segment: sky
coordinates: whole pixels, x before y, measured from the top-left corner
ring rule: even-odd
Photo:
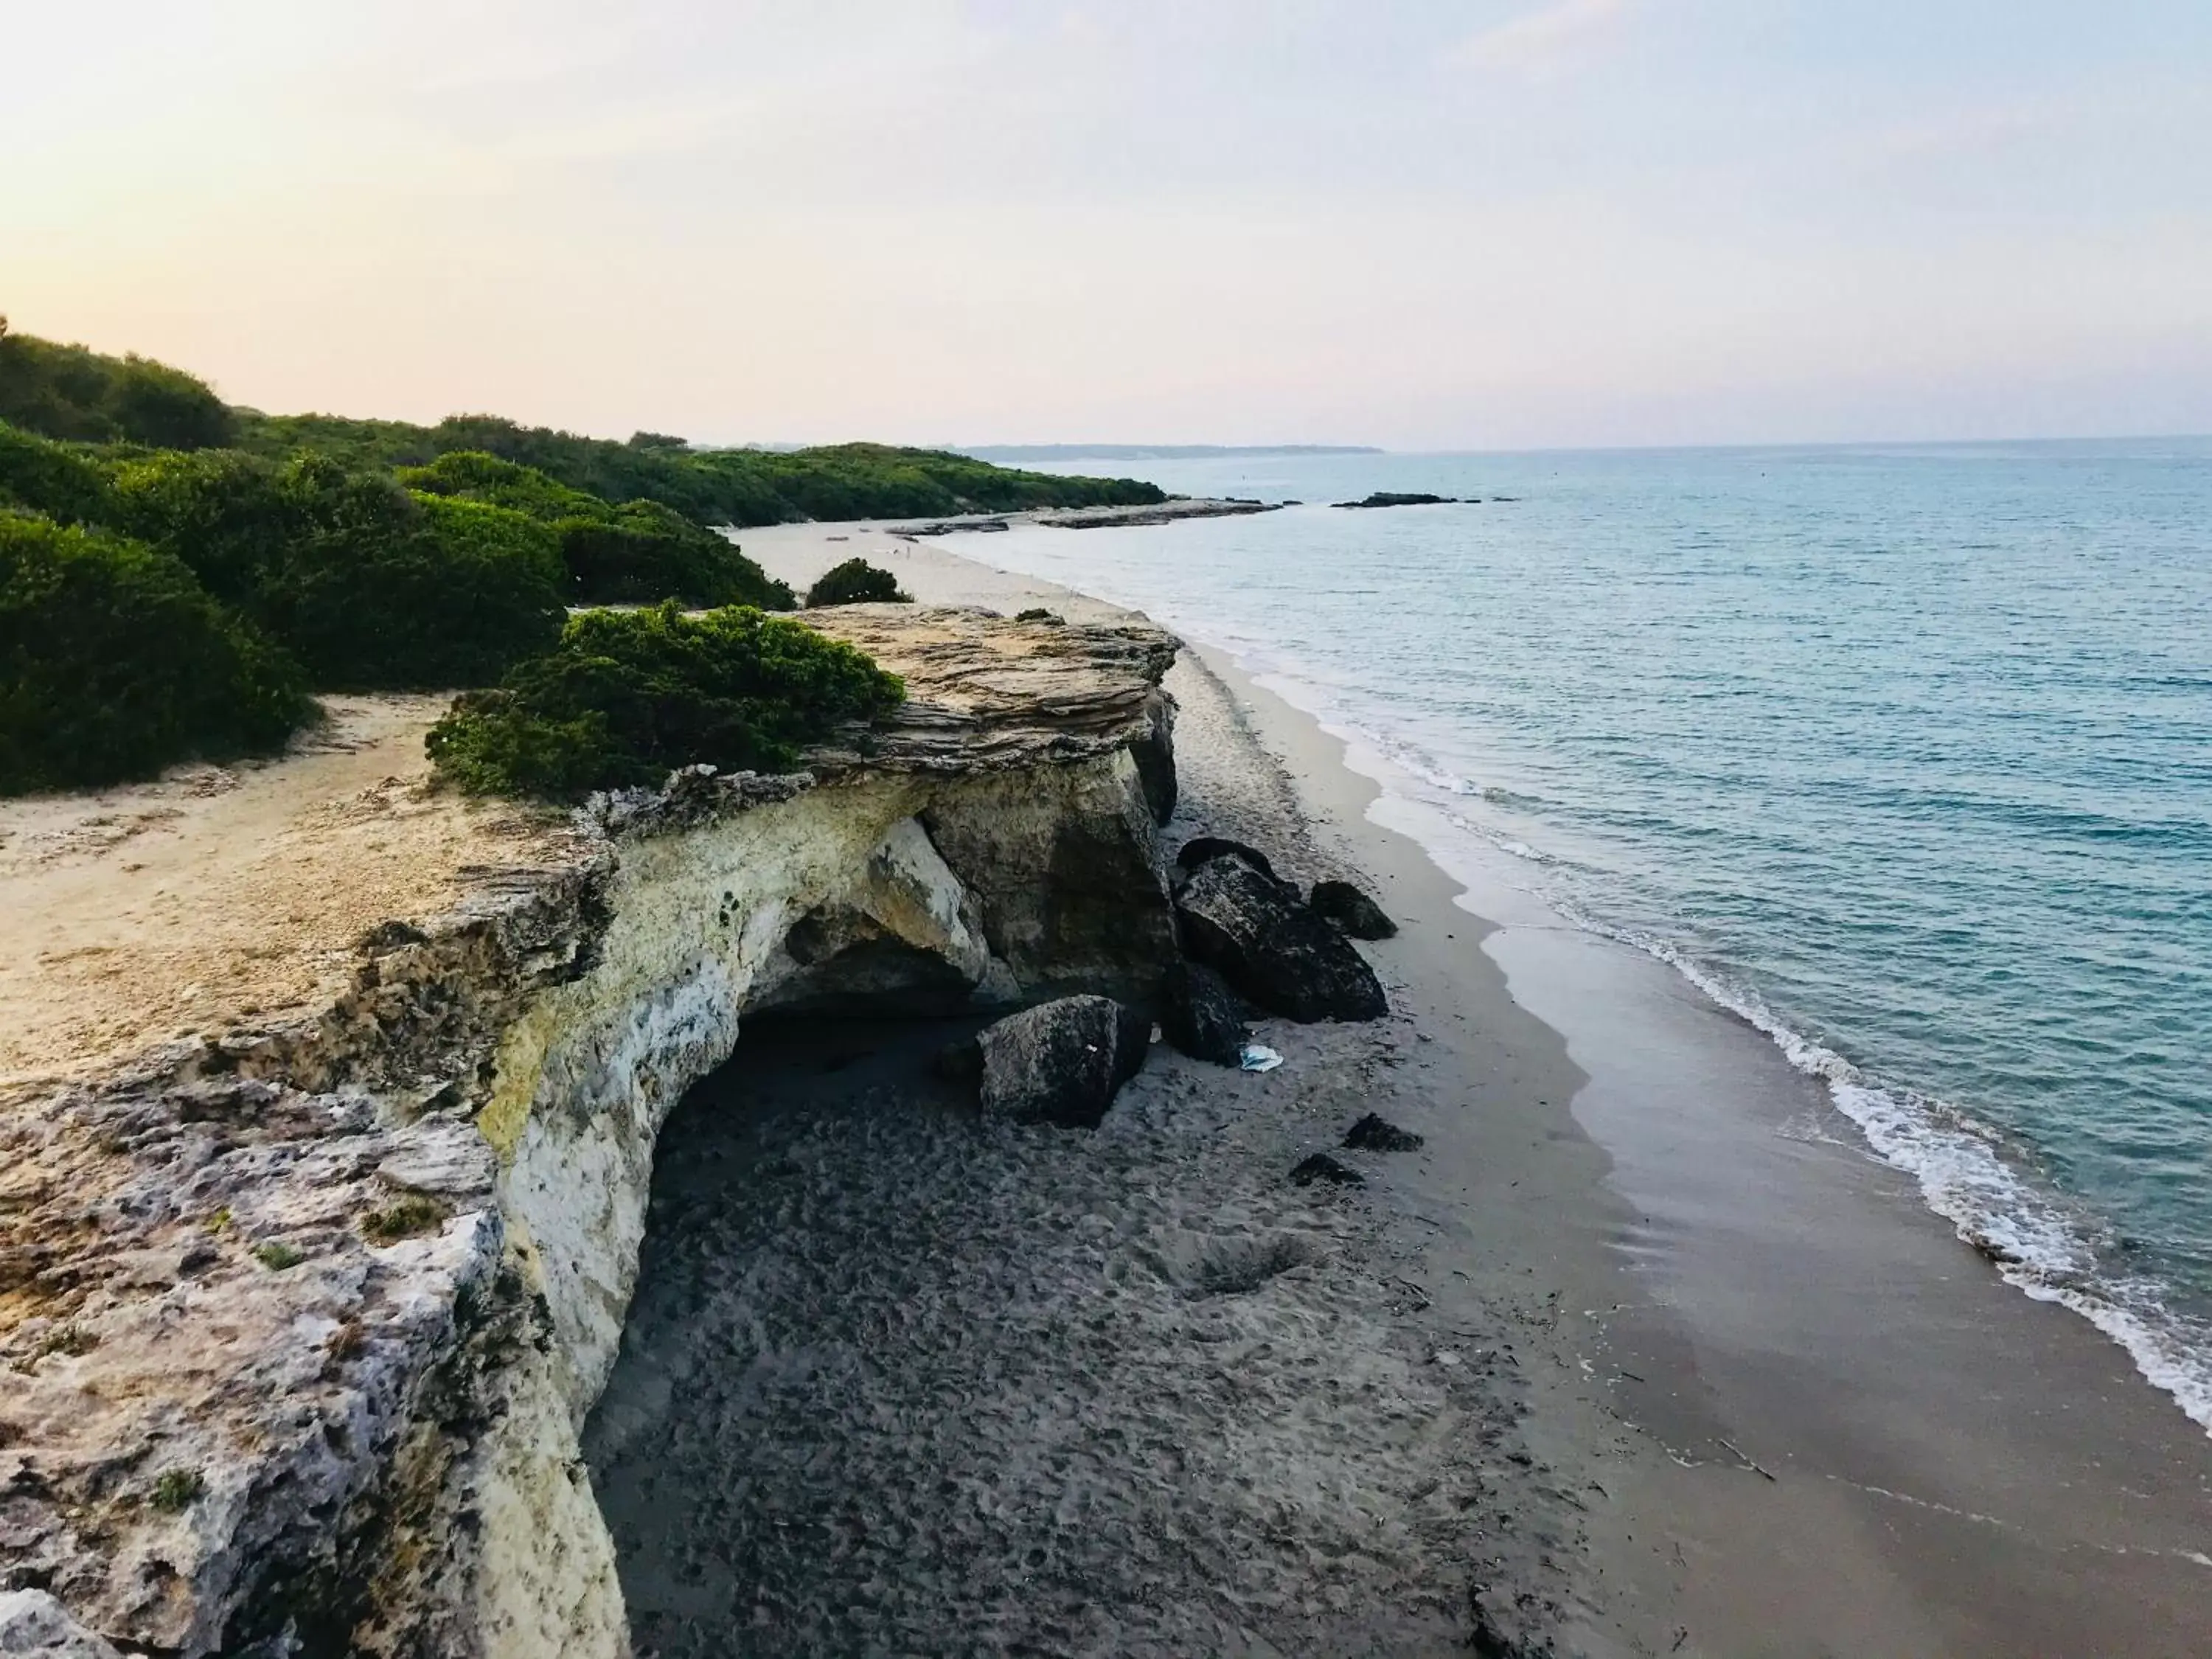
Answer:
[[[252,406],[422,420],[474,410],[617,437],[641,428],[711,441],[1364,443],[1429,449],[2212,433],[2212,4],[2193,0],[5,0],[0,6],[0,309],[18,330],[175,361]]]

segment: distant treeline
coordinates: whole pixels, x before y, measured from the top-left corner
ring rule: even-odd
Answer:
[[[860,444],[787,453],[692,450],[682,440],[644,432],[620,443],[468,415],[429,427],[317,416],[278,417],[226,405],[204,382],[175,368],[9,332],[0,319],[0,793],[93,786],[150,775],[179,759],[269,753],[316,714],[312,692],[529,685],[528,717],[471,718],[467,783],[563,788],[641,775],[687,730],[710,750],[691,757],[737,766],[780,762],[805,735],[882,702],[871,665],[793,623],[762,631],[756,611],[793,609],[794,596],[710,526],[1160,501],[1151,484],[1005,471],[962,456]],[[570,607],[628,603],[749,610],[702,629],[665,619],[574,630]],[[611,641],[634,655],[617,669]]]
[[[477,451],[535,469],[565,485],[608,499],[656,501],[702,524],[748,527],[795,521],[1012,512],[1039,507],[1157,504],[1165,496],[1156,486],[1134,480],[1065,477],[1006,469],[956,453],[857,443],[790,451],[691,449],[682,440],[641,432],[625,442],[593,439],[486,416],[453,416],[432,426],[317,416],[271,416],[239,410],[239,446],[254,453],[281,455],[304,449],[332,456],[351,465],[392,468],[425,465],[447,453]]]
[[[682,438],[641,431],[624,442],[592,438],[487,415],[454,415],[432,426],[322,415],[275,416],[225,404],[205,384],[183,371],[131,356],[119,358],[7,331],[0,325],[0,422],[61,441],[182,449],[234,448],[277,459],[306,452],[328,456],[351,468],[386,471],[428,465],[449,453],[476,451],[536,469],[562,485],[612,501],[657,501],[702,525],[749,527],[786,522],[1115,505],[1153,505],[1165,498],[1157,486],[1134,480],[1066,477],[1004,469],[960,453],[858,443],[787,451],[693,448]]]

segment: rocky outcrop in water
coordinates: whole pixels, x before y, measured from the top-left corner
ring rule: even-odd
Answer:
[[[605,1380],[634,1282],[656,1135],[685,1088],[730,1055],[740,1021],[762,1007],[979,1007],[1083,990],[1149,1000],[1176,956],[1175,920],[1153,857],[1158,752],[1170,712],[1158,690],[1176,642],[1152,628],[1051,626],[969,612],[854,605],[821,618],[908,678],[909,702],[887,729],[823,749],[793,777],[678,774],[665,788],[596,800],[546,862],[468,872],[452,909],[392,920],[355,944],[351,985],[330,1007],[158,1050],[94,1082],[0,1101],[0,1532],[5,1591],[43,1591],[94,1640],[168,1655],[621,1656],[629,1642],[611,1546],[577,1456],[577,1428]],[[0,1613],[28,1632],[51,1610],[9,1601]]]
[[[1139,526],[1164,525],[1181,520],[1246,515],[1278,510],[1284,503],[1268,503],[1255,500],[1232,498],[1211,500],[1176,500],[1150,507],[1085,509],[1069,513],[1039,515],[1034,521],[1047,527],[1070,529],[1114,526]]]
[[[1460,503],[1460,498],[1447,497],[1433,494],[1400,492],[1376,492],[1361,500],[1334,502],[1333,507],[1341,509],[1370,509]]]
[[[1242,994],[1267,1009],[1302,1021],[1375,1019],[1387,1012],[1387,1000],[1371,969],[1347,939],[1297,897],[1294,890],[1252,868],[1238,857],[1220,857],[1201,865],[1182,886],[1175,900],[1186,950],[1193,957],[1214,968]]]

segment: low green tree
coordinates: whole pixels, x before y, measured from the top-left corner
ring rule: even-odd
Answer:
[[[0,329],[0,420],[55,439],[95,442],[129,442],[164,447],[194,448],[229,444],[237,437],[238,423],[232,411],[205,383],[178,368],[134,356],[118,357]]]
[[[512,664],[555,645],[565,615],[562,574],[550,544],[524,517],[483,504],[419,500],[387,477],[356,473],[309,455],[286,468],[281,482],[306,526],[260,580],[248,611],[299,657],[319,688],[335,690],[433,689],[490,684]]]
[[[108,481],[105,470],[83,449],[47,440],[0,421],[0,506],[12,505],[37,512],[64,523],[100,523],[109,516]]]
[[[0,510],[0,793],[94,787],[154,775],[167,765],[194,757],[217,760],[276,750],[314,712],[297,664],[256,630],[216,605],[183,564],[166,554],[111,533],[64,526],[27,514]]]
[[[573,605],[653,603],[670,598],[698,608],[743,603],[769,610],[794,609],[796,600],[787,586],[772,579],[725,537],[653,501],[637,500],[614,506],[585,491],[570,489],[532,468],[479,452],[457,452],[398,474],[417,493],[488,502],[532,514],[552,526],[568,576],[567,597]]]
[[[313,531],[295,493],[286,489],[283,471],[272,463],[234,451],[204,450],[196,452],[162,451],[122,459],[112,468],[108,520],[114,527],[174,556],[192,569],[209,591],[228,604],[252,610],[260,588],[296,542]]]

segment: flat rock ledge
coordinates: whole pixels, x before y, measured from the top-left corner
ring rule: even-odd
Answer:
[[[310,1014],[156,1047],[97,1077],[0,1098],[0,1609],[23,1651],[243,1655],[623,1655],[629,1644],[611,1548],[577,1462],[575,1431],[606,1376],[635,1273],[655,1134],[686,1086],[729,1056],[743,1012],[875,996],[1012,1006],[1081,990],[1147,1000],[1176,957],[1175,922],[1152,839],[1164,787],[1172,800],[1172,704],[1159,688],[1177,643],[1158,629],[1018,623],[978,611],[859,605],[806,617],[906,677],[910,702],[887,729],[817,750],[798,776],[678,773],[662,790],[598,798],[527,866],[466,870],[460,902],[331,944],[354,961],[344,994]]]

